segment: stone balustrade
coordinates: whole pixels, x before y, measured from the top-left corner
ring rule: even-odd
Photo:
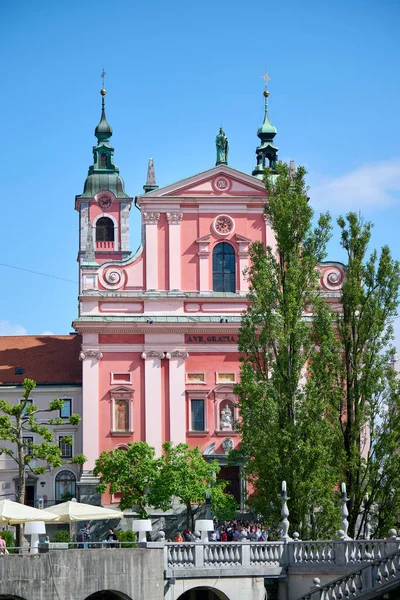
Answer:
[[[400,551],[400,539],[389,538],[385,540],[353,540],[301,541],[255,542],[214,542],[166,543],[164,549],[165,571],[171,576],[190,576],[191,571],[196,571],[196,576],[201,576],[201,572],[217,568],[228,575],[228,571],[244,576],[257,574],[267,576],[279,576],[288,568],[312,566],[318,565],[325,566],[349,566],[370,563],[384,558],[395,551]]]
[[[388,554],[388,549],[393,550],[396,543],[400,548],[400,539],[394,543],[392,539],[380,540],[349,540],[344,541],[340,540],[322,541],[299,541],[293,542],[288,544],[289,558],[289,565],[300,564],[350,564],[357,563],[379,559]]]
[[[374,592],[379,590],[379,597],[393,589],[397,589],[400,581],[400,549],[392,554],[384,556],[370,563],[362,568],[355,570],[349,574],[336,579],[322,586],[318,584],[308,593],[303,595],[299,600],[333,600],[350,597],[364,599],[378,597]]]

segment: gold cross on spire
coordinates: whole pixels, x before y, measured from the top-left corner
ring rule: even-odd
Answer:
[[[105,84],[105,79],[106,71],[105,73],[104,68],[103,66],[101,75],[102,81],[102,87],[104,90]]]
[[[267,72],[266,71],[262,77],[263,81],[264,79],[265,84],[265,88],[267,88],[268,84],[268,81],[272,79],[268,76]]]

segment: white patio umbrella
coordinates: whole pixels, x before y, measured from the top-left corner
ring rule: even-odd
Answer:
[[[58,516],[44,510],[37,509],[8,499],[0,500],[0,524],[9,525],[13,525],[37,521],[49,522],[51,521],[55,522],[58,521]]]
[[[75,501],[69,501],[46,508],[43,512],[55,515],[58,523],[79,522],[97,520],[119,519],[123,517],[123,512],[116,510],[88,504],[82,503]]]
[[[118,519],[123,517],[123,512],[118,510],[110,509],[75,501],[68,501],[49,507],[43,511],[57,516],[58,518],[57,523],[69,523],[69,528],[71,539],[73,534],[72,527],[72,523],[96,520],[101,520]]]

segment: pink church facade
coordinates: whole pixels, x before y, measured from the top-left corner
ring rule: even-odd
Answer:
[[[80,486],[95,486],[90,474],[101,451],[125,446],[129,442],[146,441],[160,453],[164,441],[200,446],[205,458],[216,458],[222,466],[221,476],[230,481],[230,489],[243,504],[244,490],[240,478],[240,467],[227,467],[226,459],[227,452],[241,443],[235,427],[238,417],[233,387],[239,378],[239,357],[237,343],[241,312],[246,308],[248,285],[245,274],[249,245],[257,240],[274,248],[275,238],[269,222],[264,215],[264,205],[267,200],[264,183],[259,176],[242,173],[227,166],[227,152],[214,168],[163,188],[156,187],[152,160],[144,193],[135,199],[135,205],[141,212],[142,238],[138,251],[132,255],[129,246],[129,214],[134,200],[125,193],[123,183],[113,162],[113,149],[110,145],[111,129],[106,120],[103,103],[102,118],[96,130],[98,144],[93,148],[95,163],[90,169],[83,194],[75,199],[80,218],[79,281],[79,315],[73,325],[82,336],[83,396],[83,451],[88,459]],[[337,303],[344,274],[339,263],[321,264],[321,285],[328,301]],[[269,144],[266,152],[257,155],[258,162],[271,161]],[[259,133],[262,148],[265,141]]]

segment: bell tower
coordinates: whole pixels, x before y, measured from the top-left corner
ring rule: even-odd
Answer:
[[[267,88],[267,82],[270,79],[266,73],[263,77],[265,84],[265,88],[263,93],[265,106],[264,121],[257,131],[257,135],[261,141],[260,145],[256,148],[256,157],[257,163],[255,168],[252,172],[252,175],[262,180],[264,175],[264,169],[268,167],[274,171],[278,157],[278,148],[274,145],[273,141],[278,129],[270,123],[268,112],[268,102],[269,92]]]
[[[106,91],[103,86],[100,92],[102,98],[101,117],[94,133],[98,143],[93,147],[93,163],[89,168],[87,177],[85,181],[83,193],[75,198],[75,208],[79,213],[79,244],[78,261],[80,266],[97,266],[107,261],[124,260],[130,256],[129,227],[129,216],[132,200],[125,192],[123,179],[119,176],[119,169],[114,163],[114,149],[111,145],[112,128],[107,121],[105,111],[105,99]]]

